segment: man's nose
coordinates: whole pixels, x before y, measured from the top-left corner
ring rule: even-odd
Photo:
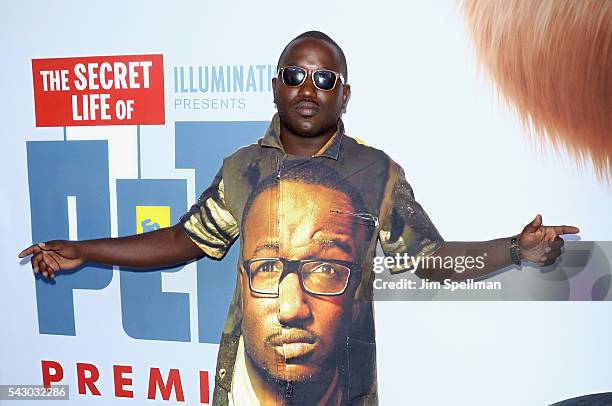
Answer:
[[[311,74],[307,74],[307,76],[303,84],[300,86],[299,90],[299,94],[303,97],[313,97],[313,99],[316,95],[316,88],[314,85],[313,79],[313,75]]]
[[[297,274],[293,273],[288,275],[280,282],[279,289],[279,321],[281,325],[290,325],[294,323],[303,321],[311,317],[310,308],[307,301],[308,299],[307,294],[303,291]]]

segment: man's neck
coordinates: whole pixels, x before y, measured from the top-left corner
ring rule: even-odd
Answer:
[[[299,136],[293,133],[281,123],[280,128],[280,139],[284,149],[287,154],[306,157],[314,156],[333,136],[337,128],[333,128],[318,136],[310,137]]]

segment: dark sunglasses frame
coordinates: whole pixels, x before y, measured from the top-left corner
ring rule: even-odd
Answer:
[[[327,69],[321,69],[311,70],[307,69],[297,66],[285,66],[287,67],[278,68],[277,77],[280,75],[280,77],[284,85],[291,87],[299,87],[303,85],[309,76],[312,76],[312,81],[315,87],[320,90],[325,91],[331,91],[335,89],[337,83],[339,78],[342,84],[345,85],[345,81],[344,76],[340,73]],[[325,89],[318,86],[316,81],[313,76],[319,72],[328,72],[334,74],[335,78],[332,88],[328,89]],[[284,69],[291,68],[298,69],[304,72],[304,76],[302,81],[296,85],[290,85],[285,82]]]

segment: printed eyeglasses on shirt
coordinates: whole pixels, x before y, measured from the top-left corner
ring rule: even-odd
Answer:
[[[352,262],[337,260],[290,260],[283,258],[256,258],[244,261],[243,265],[249,277],[249,287],[255,293],[278,298],[280,281],[290,273],[297,273],[302,289],[311,294],[329,296],[334,296],[343,294],[348,284],[352,269],[357,269],[358,265]]]

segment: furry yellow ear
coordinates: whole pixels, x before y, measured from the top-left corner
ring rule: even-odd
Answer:
[[[612,0],[461,0],[469,34],[473,42],[480,66],[494,82],[502,98],[516,110],[523,126],[540,139],[547,139],[556,147],[563,145],[573,154],[580,165],[586,158],[591,160],[600,180],[612,185]]]

